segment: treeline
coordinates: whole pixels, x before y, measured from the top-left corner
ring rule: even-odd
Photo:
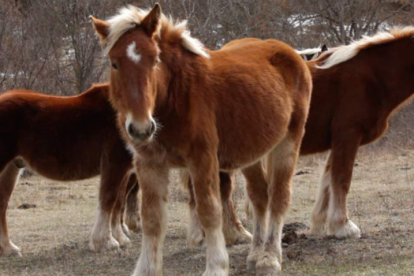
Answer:
[[[192,33],[212,49],[217,49],[230,40],[243,37],[277,38],[297,48],[314,47],[324,43],[331,47],[349,43],[353,40],[396,25],[411,25],[414,12],[414,0],[246,0],[82,0],[0,0],[0,93],[14,88],[24,88],[57,95],[75,95],[87,89],[93,83],[107,80],[108,62],[102,55],[98,39],[96,38],[88,16],[92,14],[99,18],[106,18],[114,14],[119,7],[129,4],[150,8],[156,1],[160,3],[165,13],[179,20],[187,19]],[[392,120],[393,129],[379,145],[385,144],[404,150],[409,144],[413,144],[414,128],[414,109],[412,104]]]
[[[123,5],[134,4],[140,7],[150,7],[156,2],[160,2],[164,12],[180,20],[188,19],[193,35],[199,38],[210,48],[219,48],[229,40],[249,36],[264,38],[277,38],[299,48],[314,47],[322,43],[330,45],[345,44],[366,34],[370,34],[396,24],[408,24],[412,18],[413,3],[409,1],[372,0],[368,1],[352,0],[177,0],[140,1],[119,0],[0,0],[0,91],[18,88],[26,88],[59,95],[72,95],[86,90],[92,83],[107,80],[105,59],[101,55],[100,47],[88,18],[90,13],[99,18],[106,18],[115,13],[116,9]]]

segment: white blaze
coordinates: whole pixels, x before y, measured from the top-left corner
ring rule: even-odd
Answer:
[[[138,63],[141,59],[141,54],[138,53],[136,49],[136,43],[134,40],[127,48],[127,55],[133,62]]]

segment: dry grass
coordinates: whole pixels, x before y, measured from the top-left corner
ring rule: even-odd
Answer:
[[[414,269],[414,170],[413,161],[414,151],[398,150],[382,152],[373,147],[362,150],[357,161],[349,202],[351,218],[361,227],[364,236],[359,240],[339,240],[311,237],[301,239],[284,250],[283,275],[414,275]],[[21,180],[14,193],[10,205],[8,215],[11,236],[13,241],[22,248],[23,258],[0,258],[0,275],[28,275],[32,276],[49,275],[129,275],[132,271],[140,249],[140,235],[133,235],[133,245],[125,251],[96,254],[88,250],[88,239],[94,219],[96,206],[98,178],[80,182],[66,183],[59,183],[32,176]],[[205,252],[201,249],[187,247],[186,241],[187,209],[186,203],[187,195],[177,184],[173,182],[169,208],[169,227],[165,244],[164,259],[164,275],[201,275],[205,265]],[[302,158],[297,170],[307,172],[294,178],[293,203],[286,222],[300,222],[308,224],[310,211],[315,198],[317,183],[323,168],[324,156]],[[248,244],[229,247],[231,262],[231,275],[253,275],[246,271],[245,261],[248,251]],[[236,200],[238,212],[245,225],[250,229],[251,225],[243,214],[243,178],[238,176],[237,181]],[[24,210],[16,208],[23,203],[37,204],[37,208]]]

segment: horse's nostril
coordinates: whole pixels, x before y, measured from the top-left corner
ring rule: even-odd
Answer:
[[[133,126],[133,124],[129,124],[128,127],[127,131],[129,135],[129,136],[133,137],[137,137],[138,134],[137,133]]]

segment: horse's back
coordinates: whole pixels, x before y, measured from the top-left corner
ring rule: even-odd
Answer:
[[[286,135],[291,128],[291,122],[304,122],[309,106],[311,83],[310,73],[305,63],[291,47],[279,41],[275,40],[243,39],[227,46],[222,50],[211,53],[214,73],[214,81],[217,86],[216,95],[218,127],[221,150],[226,153],[221,156],[230,156],[240,154],[239,149],[255,146],[258,153],[265,153]],[[224,167],[231,167],[231,161],[222,161]],[[246,139],[239,139],[242,135]]]
[[[71,97],[52,96],[26,90],[15,90],[4,93],[0,97],[0,121],[2,125],[0,133],[14,139],[16,156],[20,156],[35,170],[47,177],[60,180],[86,178],[90,177],[99,173],[100,159],[104,141],[117,134],[115,116],[103,88],[92,88],[85,93]],[[121,139],[116,137],[112,140]],[[51,166],[57,167],[52,170]]]

